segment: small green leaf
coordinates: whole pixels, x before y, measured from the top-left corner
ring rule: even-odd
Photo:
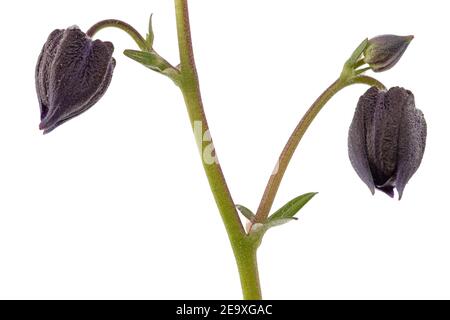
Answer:
[[[236,207],[242,214],[244,216],[250,221],[252,221],[255,216],[255,214],[249,209],[244,206],[240,205],[236,205]]]
[[[268,229],[286,224],[290,222],[298,220],[297,218],[279,218],[281,219],[277,219],[269,220],[265,225],[265,227]]]
[[[281,220],[286,220],[286,219],[290,220],[295,219],[294,217],[303,207],[307,203],[318,193],[307,193],[296,198],[292,200],[286,204],[272,215],[269,218],[267,224],[272,223],[278,223],[274,221]],[[290,222],[286,221],[283,223]]]
[[[149,30],[146,36],[146,40],[147,46],[150,50],[153,48],[154,39],[153,22],[153,14],[150,15],[149,24]]]
[[[124,55],[140,63],[146,67],[152,70],[163,74],[165,70],[171,68],[171,65],[164,59],[154,52],[148,52],[132,50],[125,50]]]

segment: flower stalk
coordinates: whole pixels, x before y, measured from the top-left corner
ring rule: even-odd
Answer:
[[[329,100],[341,90],[353,84],[363,84],[377,87],[381,89],[386,88],[383,84],[377,80],[368,76],[344,76],[348,74],[343,72],[343,75],[325,90],[323,94],[317,99],[305,114],[291,135],[280,156],[273,173],[270,177],[260,203],[258,210],[252,224],[260,223],[264,223],[268,217],[277,193],[285,173],[296,150],[304,135],[314,120]]]
[[[93,38],[97,33],[103,29],[108,28],[116,28],[121,30],[127,33],[136,43],[141,50],[145,51],[152,50],[148,46],[145,39],[141,35],[134,27],[127,23],[120,20],[114,19],[108,19],[99,22],[92,26],[86,33],[89,37]]]

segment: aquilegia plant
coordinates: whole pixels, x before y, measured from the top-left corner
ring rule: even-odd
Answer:
[[[339,78],[316,100],[300,121],[289,139],[269,180],[256,213],[244,206],[234,203],[218,161],[202,157],[202,162],[233,250],[239,271],[244,299],[262,299],[257,263],[257,251],[267,230],[294,220],[297,213],[317,193],[308,193],[295,198],[280,209],[270,214],[275,197],[285,172],[296,149],[309,126],[324,106],[337,92],[353,84],[363,84],[371,87],[360,99],[349,131],[348,146],[350,161],[358,175],[374,194],[376,188],[393,197],[396,188],[400,199],[403,195],[405,186],[420,165],[426,145],[426,123],[422,112],[416,108],[413,93],[398,86],[387,90],[383,84],[372,77],[365,75],[366,71],[382,72],[390,69],[399,61],[412,40],[413,36],[382,35],[362,42],[345,63]],[[85,33],[76,27],[53,31],[48,38],[39,57],[36,69],[36,85],[41,113],[40,130],[49,133],[65,122],[88,110],[105,94],[111,80],[116,62],[112,56],[114,48],[112,43],[93,39],[97,32],[106,27],[115,27],[127,32],[135,41],[140,50],[125,50],[124,54],[148,68],[170,78],[180,89],[184,97],[193,129],[202,131],[195,136],[208,136],[207,140],[200,138],[198,144],[202,155],[213,146],[202,102],[192,45],[187,0],[175,0],[175,5],[180,61],[179,66],[174,66],[156,52],[153,45],[154,37],[151,18],[148,32],[145,38],[130,25],[118,20],[104,20],[94,25]],[[242,224],[239,214],[243,215],[248,221],[246,228]]]

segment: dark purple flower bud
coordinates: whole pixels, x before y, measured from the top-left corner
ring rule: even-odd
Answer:
[[[370,39],[367,47],[364,53],[364,62],[368,64],[374,72],[382,72],[391,69],[400,59],[413,39],[413,36],[380,35],[374,38]]]
[[[426,144],[427,128],[423,113],[415,107],[414,96],[410,91],[397,87],[384,91],[372,87],[360,98],[349,133],[348,144],[350,161],[359,176],[374,194],[376,188],[393,197],[395,187],[401,199],[406,184],[419,167],[422,160]]]
[[[79,115],[94,105],[105,93],[110,83],[115,65],[115,60],[112,56],[114,48],[112,43],[98,40],[94,41],[90,38],[77,27],[71,27],[64,30],[56,30],[51,33],[40,54],[36,69],[36,86],[41,112],[41,122],[39,127],[44,133],[48,133],[65,122]]]

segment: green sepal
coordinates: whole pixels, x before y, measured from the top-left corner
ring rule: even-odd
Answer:
[[[359,65],[362,56],[369,44],[369,41],[367,37],[366,39],[362,41],[360,45],[358,46],[344,65],[340,78],[343,80],[347,80],[347,81],[353,77],[355,72],[355,69],[359,67],[361,65]]]
[[[349,66],[354,67],[362,56],[364,52],[368,46],[369,42],[368,38],[366,38],[366,39],[362,41],[360,45],[356,48],[352,55],[349,59],[346,64]]]

